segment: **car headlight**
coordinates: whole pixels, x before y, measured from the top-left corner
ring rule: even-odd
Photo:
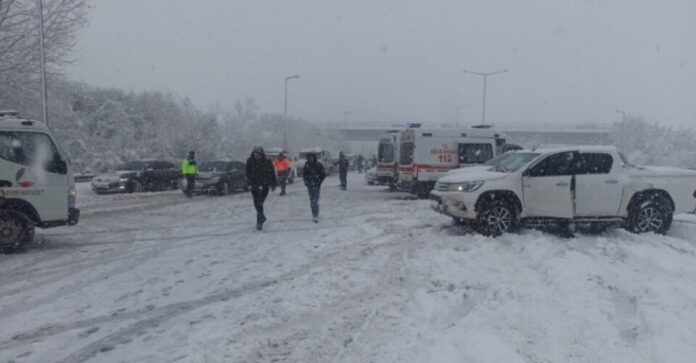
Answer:
[[[118,180],[121,182],[128,182],[129,180],[128,178],[122,177]]]
[[[471,192],[478,190],[484,183],[484,181],[474,181],[472,182],[468,182],[453,184],[450,187],[450,191]]]

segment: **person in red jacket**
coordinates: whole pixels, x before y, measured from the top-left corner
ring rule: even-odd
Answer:
[[[280,153],[277,158],[273,163],[280,186],[281,189],[280,194],[281,196],[286,194],[286,187],[287,181],[290,176],[292,166],[290,161],[287,157],[285,153]]]

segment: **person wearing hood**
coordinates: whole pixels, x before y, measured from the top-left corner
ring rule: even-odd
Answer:
[[[266,158],[263,148],[256,146],[253,150],[251,155],[246,162],[246,175],[248,186],[250,187],[253,198],[254,205],[257,213],[257,230],[262,230],[263,223],[267,220],[264,213],[264,202],[270,190],[274,191],[276,186],[276,174],[272,162]]]
[[[359,154],[356,161],[358,173],[360,174],[363,172],[365,165],[365,161],[364,157],[360,154]]]
[[[338,166],[339,170],[340,185],[342,190],[346,190],[347,188],[347,175],[349,167],[349,162],[342,150],[339,154]]]
[[[326,176],[323,165],[318,162],[316,153],[307,153],[307,161],[304,166],[303,171],[303,179],[309,194],[311,210],[314,222],[318,224],[319,210],[319,201],[321,185],[323,182]]]
[[[195,184],[195,178],[198,173],[198,169],[194,151],[190,151],[187,157],[182,161],[181,168],[182,174],[186,181],[186,187],[184,191],[186,197],[190,198],[192,197]]]

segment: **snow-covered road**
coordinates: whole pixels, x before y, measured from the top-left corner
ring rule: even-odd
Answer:
[[[328,180],[322,192],[320,224],[312,224],[305,187],[293,184],[284,198],[272,193],[266,204],[268,220],[264,232],[255,231],[252,199],[245,193],[224,197],[199,197],[187,202],[178,192],[122,196],[95,197],[83,192],[83,217],[79,226],[42,231],[36,236],[40,244],[26,254],[0,255],[0,362],[469,362],[693,362],[696,354],[696,220],[680,216],[668,236],[635,235],[616,229],[601,235],[563,239],[533,230],[492,239],[472,234],[429,210],[428,202],[363,184],[361,176],[350,174],[349,191],[339,191],[335,177]]]

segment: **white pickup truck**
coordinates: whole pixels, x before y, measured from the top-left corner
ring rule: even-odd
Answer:
[[[651,232],[664,234],[670,227],[673,214],[691,212],[696,209],[696,170],[662,167],[644,167],[631,165],[613,146],[581,146],[563,148],[515,151],[500,155],[481,166],[456,170],[439,179],[431,196],[431,206],[435,211],[449,216],[459,223],[470,223],[481,234],[497,236],[524,226],[555,225],[570,229],[579,224],[601,228],[613,225],[622,226],[635,233]]]
[[[67,156],[55,140],[45,123],[20,118],[15,111],[0,111],[0,251],[15,250],[26,250],[27,245],[33,240],[35,227],[48,228],[65,225],[74,225],[78,223],[80,212],[76,207],[76,191]]]

